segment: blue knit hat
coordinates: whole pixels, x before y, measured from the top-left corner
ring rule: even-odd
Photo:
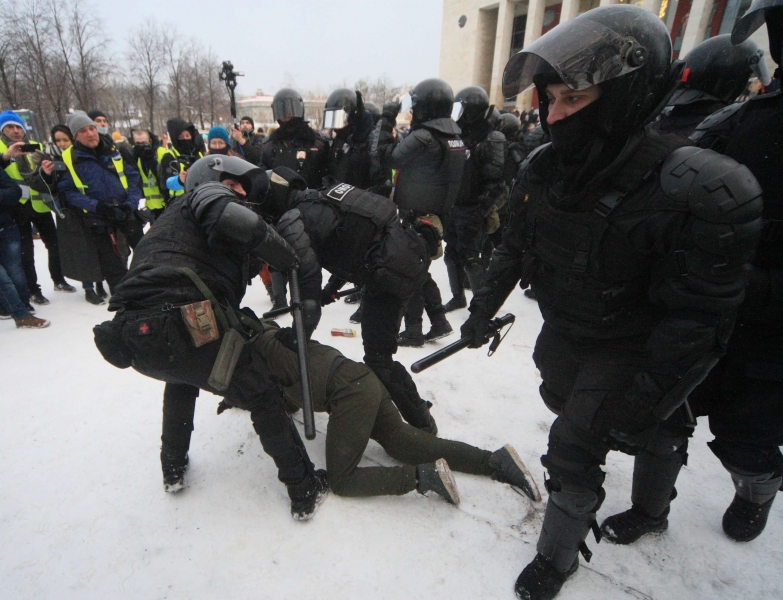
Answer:
[[[214,126],[209,130],[208,137],[208,142],[214,139],[220,139],[224,141],[226,145],[230,145],[230,140],[229,135],[227,131],[224,127],[220,126]]]
[[[14,112],[10,110],[6,110],[0,114],[0,132],[2,132],[3,128],[7,125],[12,123],[20,126],[26,132],[27,130],[26,125],[23,119],[18,115]]]

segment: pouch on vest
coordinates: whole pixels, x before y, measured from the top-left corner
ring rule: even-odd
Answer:
[[[246,342],[242,335],[235,329],[229,329],[223,336],[222,342],[208,380],[208,384],[217,391],[222,392],[226,390],[229,386],[236,366]]]
[[[220,335],[217,326],[215,315],[210,300],[205,300],[180,307],[181,315],[187,330],[195,347],[198,348],[206,344],[219,339]]]
[[[102,355],[105,360],[117,368],[124,369],[128,368],[132,366],[132,355],[129,349],[125,345],[122,339],[122,334],[123,322],[107,321],[93,327],[95,345]]]
[[[429,250],[425,241],[410,227],[401,226],[390,228],[381,243],[377,256],[373,262],[373,280],[386,291],[400,298],[406,298],[412,295],[423,282],[430,264]]]

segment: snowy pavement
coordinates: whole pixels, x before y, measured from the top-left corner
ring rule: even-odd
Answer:
[[[105,308],[87,304],[82,295],[51,291],[42,243],[36,242],[38,271],[51,304],[37,311],[53,323],[46,331],[16,330],[12,321],[0,321],[0,372],[2,376],[0,435],[0,599],[327,598],[514,598],[513,585],[520,570],[532,559],[545,505],[535,506],[506,486],[481,477],[455,474],[463,502],[459,508],[415,492],[402,497],[347,499],[330,495],[311,523],[292,521],[285,489],[276,479],[274,465],[263,452],[247,413],[235,409],[216,416],[217,398],[203,391],[198,402],[186,489],[175,495],[164,494],[158,458],[163,384],[106,364],[92,344],[92,325],[111,317]],[[735,544],[721,532],[721,516],[734,495],[731,480],[704,443],[712,438],[703,419],[690,446],[689,464],[681,474],[667,532],[625,548],[587,540],[595,556],[562,588],[561,599],[783,599],[783,501],[777,500],[764,535],[750,544]],[[508,442],[514,445],[543,490],[543,470],[539,462],[553,418],[538,396],[539,376],[530,356],[542,320],[536,304],[516,290],[500,313],[514,312],[518,321],[494,357],[469,349],[415,377],[421,394],[432,402],[441,435],[493,450]],[[632,459],[614,452],[608,457],[605,500],[598,520],[629,507]],[[331,338],[329,329],[352,327],[347,319],[355,307],[341,302],[326,308],[316,338],[361,361],[361,338]],[[315,416],[319,436],[306,446],[317,467],[324,467],[325,414]],[[258,279],[244,300],[260,314],[271,306]],[[423,349],[401,349],[397,357],[405,365],[457,338],[453,336]],[[373,441],[362,465],[395,464]],[[449,290],[442,260],[432,270],[442,290]],[[456,330],[469,313],[463,309],[448,316]]]

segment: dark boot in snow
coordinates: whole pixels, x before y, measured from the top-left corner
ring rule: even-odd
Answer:
[[[422,325],[416,326],[408,326],[403,332],[398,335],[398,346],[409,347],[423,347],[425,340],[422,330]]]
[[[623,545],[632,544],[646,534],[661,532],[668,529],[668,521],[669,507],[658,517],[653,517],[632,506],[631,509],[609,517],[602,523],[601,528],[602,538],[612,543]]]
[[[417,466],[417,491],[422,494],[431,491],[435,492],[449,502],[458,506],[460,502],[459,494],[457,488],[456,483],[445,459],[439,459],[434,463],[423,464]]]
[[[453,333],[453,329],[445,316],[445,312],[441,312],[430,315],[431,321],[431,329],[425,336],[425,342],[432,342],[445,337]]]
[[[536,502],[541,502],[541,495],[535,482],[525,465],[515,450],[511,445],[507,444],[502,448],[492,453],[489,461],[489,465],[494,471],[492,478],[497,481],[507,483],[516,488],[532,500]]]
[[[764,530],[774,500],[774,496],[762,504],[747,501],[736,494],[734,499],[723,516],[722,527],[727,536],[738,542],[748,542],[759,536]]]
[[[361,323],[362,315],[362,304],[359,304],[359,307],[349,318],[350,323],[359,324]]]
[[[184,475],[188,467],[189,461],[187,453],[184,457],[170,454],[162,450],[160,456],[163,475],[164,487],[165,492],[170,493],[174,493],[180,491],[185,487],[184,480]]]
[[[556,597],[566,580],[575,573],[579,565],[578,556],[567,572],[560,572],[556,570],[550,561],[540,554],[537,554],[533,561],[524,568],[516,581],[515,590],[517,597],[523,600],[550,600]]]
[[[291,502],[291,513],[294,520],[301,521],[309,521],[314,515],[315,511],[328,494],[329,488],[326,470],[317,470],[308,476],[298,484],[288,486],[288,491]]]

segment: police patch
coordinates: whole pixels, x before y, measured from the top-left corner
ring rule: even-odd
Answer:
[[[463,140],[459,139],[449,139],[448,142],[450,149],[455,150],[460,150],[464,148],[464,144]]]
[[[327,192],[327,197],[336,201],[341,202],[347,194],[355,188],[353,186],[346,184],[339,184]]]

